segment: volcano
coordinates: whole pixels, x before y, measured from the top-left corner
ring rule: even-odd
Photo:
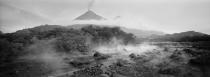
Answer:
[[[91,10],[89,10],[80,16],[74,19],[77,20],[105,20],[105,18],[97,14],[93,11]]]

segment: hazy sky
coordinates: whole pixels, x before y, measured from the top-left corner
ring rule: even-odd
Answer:
[[[129,27],[139,29],[144,29],[144,28],[157,30],[169,33],[180,32],[191,30],[199,31],[210,34],[210,0],[95,0],[94,5],[93,3],[92,10],[98,14],[106,18],[111,20],[118,16],[121,18],[126,25],[122,26]],[[4,32],[13,32],[20,29],[33,27],[42,24],[57,24],[66,25],[71,23],[73,19],[87,11],[87,7],[91,0],[0,0],[0,30]]]

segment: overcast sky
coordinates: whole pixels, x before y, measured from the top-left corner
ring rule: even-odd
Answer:
[[[93,3],[92,10],[98,14],[108,19],[113,19],[118,16],[125,21],[121,23],[128,23],[122,26],[133,28],[140,29],[145,29],[145,27],[148,29],[157,30],[162,31],[168,33],[181,32],[186,31],[193,30],[210,34],[210,0],[95,0],[94,5]],[[4,32],[13,32],[20,29],[33,27],[42,24],[59,24],[64,25],[71,24],[72,20],[77,17],[83,13],[87,11],[88,5],[91,0],[0,0],[0,30]]]

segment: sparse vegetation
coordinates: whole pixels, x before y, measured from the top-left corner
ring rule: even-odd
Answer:
[[[74,29],[60,26],[56,25],[50,26],[49,24],[44,26],[36,27],[34,28],[21,30],[14,33],[10,33],[4,34],[0,32],[0,77],[45,77],[51,75],[56,72],[57,73],[58,71],[67,72],[70,70],[73,72],[61,76],[66,77],[194,77],[209,76],[210,54],[208,49],[208,45],[203,42],[200,44],[196,41],[205,41],[210,39],[203,39],[205,38],[209,38],[208,35],[204,35],[194,38],[190,37],[177,39],[176,41],[171,35],[170,40],[177,42],[169,43],[171,42],[163,43],[159,43],[155,44],[158,48],[150,50],[146,52],[137,51],[129,50],[133,47],[124,48],[120,47],[117,47],[122,49],[118,49],[116,48],[108,52],[116,51],[119,53],[108,53],[108,54],[93,50],[93,48],[102,45],[111,45],[106,43],[112,43],[113,38],[120,40],[119,44],[123,45],[127,45],[132,44],[131,46],[135,46],[136,39],[134,35],[123,31],[118,27],[102,27],[90,25],[91,26],[86,26],[80,29]],[[59,65],[64,63],[65,68],[53,66],[53,64],[57,64],[53,61],[57,61]],[[126,55],[119,52],[119,50],[123,52],[130,53]],[[40,59],[45,59],[41,62]],[[166,38],[162,40],[169,40]],[[143,50],[145,48],[138,48]]]

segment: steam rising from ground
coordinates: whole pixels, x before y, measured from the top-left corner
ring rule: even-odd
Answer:
[[[147,61],[149,64],[156,65],[160,65],[161,63],[165,63],[170,65],[171,66],[178,66],[182,64],[175,63],[169,57],[174,53],[169,51],[165,52],[159,47],[148,43],[134,44],[130,44],[126,45],[122,43],[122,40],[114,38],[109,42],[105,43],[104,43],[94,47],[92,50],[93,50],[100,53],[111,56],[107,59],[103,60],[102,63],[106,66],[112,65],[112,64],[117,62],[119,59],[124,60],[125,60],[131,63],[135,63],[135,61],[131,59],[130,54],[140,55],[141,56],[143,55],[142,59],[137,59],[140,60],[149,60]],[[84,55],[82,56],[78,54],[76,55],[65,54],[55,50],[54,43],[55,39],[51,39],[53,40],[48,40],[34,41],[36,42],[32,45],[28,47],[28,51],[30,51],[30,54],[26,56],[25,55],[22,59],[38,62],[40,62],[46,68],[51,71],[53,71],[47,76],[58,76],[71,73],[79,69],[77,68],[72,66],[68,63],[66,62],[65,58],[73,59],[77,59],[74,57],[82,57],[86,58],[88,56],[90,57],[94,55],[90,54],[87,54],[85,57]],[[179,62],[186,62],[188,58],[185,58],[188,56],[181,54],[180,53],[180,58],[184,59],[183,60]]]
[[[163,62],[169,63],[173,65],[180,65],[176,63],[174,64],[172,60],[173,60],[174,56],[179,57],[180,63],[187,63],[189,59],[189,58],[186,54],[180,53],[180,52],[173,49],[171,49],[165,50],[164,48],[154,45],[153,45],[150,43],[146,43],[146,42],[139,44],[132,45],[134,44],[126,45],[122,44],[120,40],[114,39],[110,42],[111,43],[105,45],[101,45],[95,48],[95,50],[101,53],[111,55],[112,57],[108,59],[108,60],[103,63],[106,65],[110,65],[117,62],[120,59],[125,60],[129,62],[133,62],[133,61],[130,56],[132,54],[133,54],[138,57],[142,57],[143,58],[139,60],[148,60],[149,64],[160,65],[158,64],[165,63]],[[177,51],[178,53],[180,55],[177,55]]]
[[[67,68],[71,67],[64,61],[64,58],[67,56],[62,53],[56,52],[56,49],[54,49],[54,45],[53,44],[55,40],[55,39],[51,40],[43,40],[35,41],[35,43],[33,45],[29,46],[27,51],[29,51],[31,52],[27,55],[21,58],[22,59],[28,61],[37,62],[41,64],[39,69],[41,69],[45,71],[43,72],[59,73],[64,72],[63,68]],[[43,69],[40,67],[43,67],[47,69]]]
[[[134,62],[129,59],[131,59],[130,56],[131,54],[140,55],[145,55],[145,53],[152,52],[154,52],[155,49],[158,49],[158,47],[153,45],[147,44],[149,43],[134,44],[130,44],[128,45],[122,44],[122,41],[118,39],[114,39],[116,38],[112,39],[108,44],[103,44],[95,48],[94,49],[94,50],[103,54],[110,55],[111,55],[111,58],[107,59],[109,60],[104,61],[104,65],[108,66],[112,64],[117,62],[119,59],[124,60],[126,60],[130,62]]]
[[[35,41],[35,43],[33,45],[29,46],[27,51],[31,51],[30,52],[27,56],[22,57],[22,59],[38,62],[39,62],[46,67],[52,71],[54,72],[51,72],[55,74],[58,73],[63,73],[64,71],[67,72],[63,69],[70,69],[67,71],[71,71],[75,69],[77,69],[73,67],[66,62],[65,58],[69,58],[71,57],[72,59],[76,57],[80,57],[82,56],[78,54],[73,56],[74,55],[67,54],[61,53],[63,52],[56,51],[55,46],[54,48],[54,43],[56,40],[57,39],[53,39],[51,40],[43,40]],[[103,54],[106,54],[111,56],[113,56],[104,62],[105,65],[109,65],[117,61],[117,59],[121,59],[130,60],[129,55],[133,53],[135,54],[139,54],[139,55],[144,53],[152,51],[152,50],[157,48],[157,46],[150,45],[146,43],[139,44],[135,45],[134,44],[126,45],[121,42],[123,41],[115,38],[114,38],[109,42],[104,44],[100,44],[99,46],[93,48],[92,50],[94,50]],[[109,64],[106,64],[107,63]]]
[[[152,51],[153,49],[157,49],[157,46],[151,45],[147,43],[135,44],[130,44],[126,45],[122,43],[122,40],[114,38],[110,41],[110,42],[106,44],[102,44],[95,48],[93,49],[101,53],[108,54],[117,54],[115,53],[119,54],[128,55],[132,53],[137,54],[141,54],[145,52]]]
[[[102,46],[104,45],[97,47],[99,48],[94,49],[97,51],[101,53],[108,54],[119,54],[128,55],[132,53],[137,54],[141,54],[147,52],[152,51],[152,50],[157,48],[157,46],[151,45],[144,43],[143,44],[133,45],[124,45],[120,44],[116,45],[117,44],[113,45],[108,45]]]

